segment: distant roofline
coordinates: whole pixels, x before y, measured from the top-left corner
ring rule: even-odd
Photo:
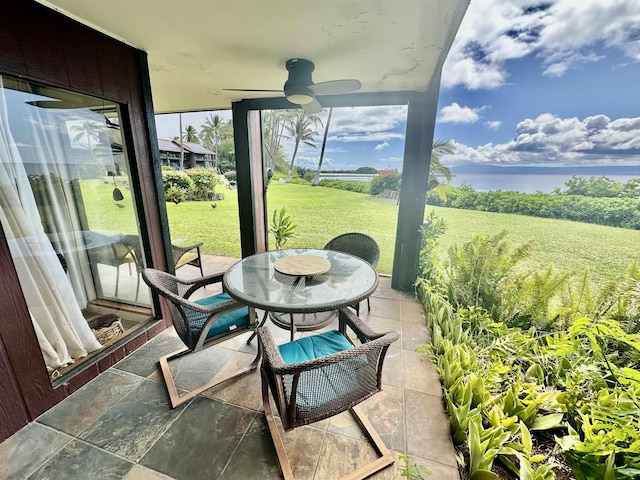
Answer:
[[[206,154],[215,155],[215,152],[205,147],[200,144],[193,142],[188,142],[184,141],[186,142],[182,142],[184,147],[184,151],[191,153],[202,154]],[[180,152],[180,140],[173,140],[158,138],[158,145],[160,150],[163,151]],[[166,142],[175,146],[175,149],[170,149],[162,147],[160,142]]]

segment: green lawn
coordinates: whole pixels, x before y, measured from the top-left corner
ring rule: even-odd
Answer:
[[[529,266],[545,266],[552,263],[561,271],[577,273],[588,267],[596,284],[618,279],[632,260],[640,261],[640,231],[564,221],[513,215],[433,207],[427,206],[426,212],[433,210],[447,223],[447,231],[440,241],[442,253],[453,244],[469,240],[476,234],[490,235],[506,229],[513,244],[518,244],[533,238],[535,245]],[[322,248],[327,241],[339,234],[351,231],[358,231],[371,235],[379,242],[382,254],[378,270],[383,273],[391,273],[398,207],[394,201],[329,188],[271,182],[267,196],[269,219],[273,210],[284,206],[299,226],[299,237],[290,241],[286,246]],[[209,202],[186,202],[176,205],[170,202],[166,204],[172,238],[189,242],[204,241],[203,253],[240,257],[239,228],[237,213],[237,192],[218,186],[218,191],[226,196],[225,201],[217,201],[215,210]],[[91,228],[132,232],[130,204],[125,201],[126,208],[116,208],[111,198],[112,187],[105,184],[93,184],[88,209],[93,211]]]

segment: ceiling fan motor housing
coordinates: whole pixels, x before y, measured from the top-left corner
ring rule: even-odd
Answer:
[[[316,95],[308,87],[314,84],[311,75],[314,69],[314,65],[311,61],[304,59],[291,59],[286,62],[286,68],[289,72],[288,80],[285,82],[284,91],[286,98],[293,103],[302,104],[310,103]]]

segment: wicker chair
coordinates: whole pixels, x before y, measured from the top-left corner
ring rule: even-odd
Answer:
[[[190,265],[198,267],[200,270],[201,276],[204,276],[200,248],[203,244],[203,242],[198,242],[192,245],[184,246],[171,245],[174,262],[174,268],[176,271],[180,268],[186,265]]]
[[[326,250],[332,250],[350,254],[358,257],[366,261],[375,269],[379,261],[380,255],[380,248],[376,241],[371,237],[362,233],[353,232],[340,235],[334,238],[327,243],[324,248]],[[371,311],[369,298],[367,298],[367,303],[368,311]],[[359,304],[353,306],[359,315]]]
[[[242,305],[224,293],[192,301],[189,297],[200,288],[222,281],[223,274],[217,274],[192,280],[179,279],[173,275],[146,267],[141,274],[144,280],[154,293],[160,295],[166,302],[171,314],[171,318],[176,332],[186,347],[158,359],[173,408],[178,406],[204,391],[228,380],[247,373],[255,369],[259,363],[260,351],[248,366],[221,377],[215,377],[204,385],[180,397],[169,367],[169,361],[220,343],[238,335],[248,332],[254,332],[257,326],[255,310]]]
[[[285,431],[333,416],[349,409],[372,441],[379,456],[377,460],[360,468],[347,478],[365,478],[393,463],[394,458],[357,405],[381,390],[381,376],[384,358],[389,345],[399,338],[399,332],[377,334],[370,329],[350,310],[346,308],[339,311],[339,330],[326,332],[276,346],[268,329],[264,327],[258,329],[259,342],[263,357],[261,370],[263,405],[268,425],[285,480],[293,479],[293,471],[271,409],[269,394],[270,388]],[[361,344],[353,347],[346,336],[347,325],[356,334]]]
[[[140,275],[142,268],[142,258],[139,254],[140,248],[137,240],[138,236],[128,235],[111,236],[95,232],[90,232],[91,240],[95,242],[97,239],[100,246],[87,248],[87,252],[92,263],[108,265],[116,268],[116,278],[114,294],[117,298],[119,289],[120,269],[121,265],[128,265],[129,269],[129,274],[132,275],[132,265],[136,267],[137,278],[136,293],[136,302],[139,294]],[[133,242],[131,238],[137,239]]]

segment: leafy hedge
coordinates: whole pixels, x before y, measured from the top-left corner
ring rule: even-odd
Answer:
[[[377,195],[381,193],[385,190],[400,190],[401,174],[395,169],[389,169],[387,170],[378,171],[378,175],[371,180],[371,187],[370,191],[371,195]]]
[[[217,182],[215,172],[211,170],[199,168],[185,171],[162,170],[163,185],[167,201],[172,201],[176,204],[186,200],[204,201],[218,199],[214,189]]]
[[[598,294],[589,292],[586,274],[576,278],[555,274],[552,268],[517,274],[515,266],[530,253],[531,244],[513,248],[506,241],[506,231],[491,237],[476,236],[472,241],[451,248],[445,261],[440,261],[435,251],[438,237],[445,229],[444,222],[432,214],[423,234],[419,276],[416,286],[425,310],[431,343],[419,347],[435,364],[444,389],[454,443],[471,480],[497,479],[493,464],[498,461],[518,479],[554,480],[557,467],[570,465],[574,477],[580,480],[640,479],[640,272],[638,265],[631,265],[625,278]],[[545,449],[539,446],[551,443],[557,446]]]
[[[324,179],[319,181],[319,186],[349,191],[359,193],[370,194],[371,182],[366,182],[350,180]]]
[[[640,200],[631,198],[609,198],[605,197],[597,198],[577,195],[549,194],[540,193],[530,194],[508,191],[477,192],[459,188],[446,187],[446,199],[441,198],[434,192],[430,191],[427,195],[427,204],[436,206],[492,212],[518,214],[539,217],[561,219],[633,229],[640,229]]]

